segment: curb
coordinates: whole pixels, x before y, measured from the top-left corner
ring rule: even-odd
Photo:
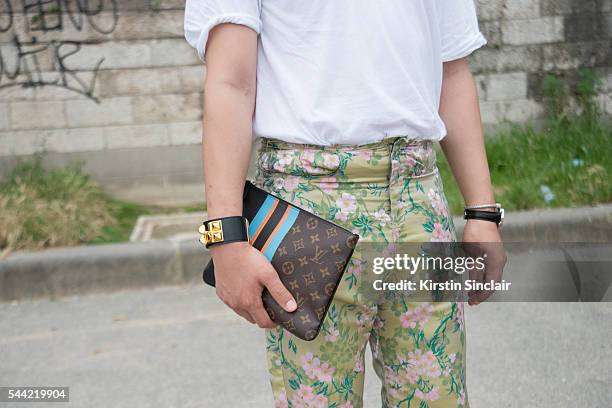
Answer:
[[[111,292],[122,290],[200,282],[203,268],[210,258],[208,251],[204,250],[195,237],[188,240],[155,240],[143,242],[95,245],[78,247],[49,249],[39,252],[27,252],[15,253],[4,260],[0,261],[0,301],[9,301],[48,298],[54,299],[68,296]]]
[[[173,238],[136,242],[50,249],[38,252],[17,252],[0,261],[0,302],[45,298],[59,298],[67,296],[111,292],[121,290],[194,283],[200,283],[203,268],[210,258],[209,254],[198,242],[198,234],[180,234]],[[612,205],[571,209],[550,209],[508,214],[506,223],[502,232],[505,242],[612,242]],[[464,220],[456,219],[457,230],[460,235]]]

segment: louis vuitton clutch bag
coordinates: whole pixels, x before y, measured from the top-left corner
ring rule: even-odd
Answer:
[[[280,325],[301,339],[312,340],[318,335],[324,318],[360,236],[350,231],[279,198],[255,186],[247,180],[243,196],[243,215],[248,221],[248,235],[250,244],[263,253],[277,272],[282,282],[294,297],[298,305],[297,310],[291,313],[284,311],[265,288],[262,296],[264,306],[272,321]],[[204,269],[203,278],[204,282],[211,286],[215,286],[214,265],[211,259]]]

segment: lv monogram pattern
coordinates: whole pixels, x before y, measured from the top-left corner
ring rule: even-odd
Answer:
[[[318,219],[307,213],[302,211],[274,254],[271,263],[278,272],[281,280],[294,296],[298,305],[298,310],[293,313],[287,313],[277,304],[269,293],[265,292],[263,297],[267,312],[273,320],[305,340],[310,340],[316,337],[330,301],[334,294],[345,269],[347,262],[355,247],[358,237],[330,223]]]

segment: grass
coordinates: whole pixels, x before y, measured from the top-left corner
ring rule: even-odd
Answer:
[[[198,210],[196,208],[172,208],[142,205],[118,200],[105,193],[99,185],[91,180],[83,171],[79,163],[60,168],[48,169],[43,167],[41,155],[31,160],[24,161],[16,166],[0,185],[0,257],[11,251],[23,249],[38,249],[50,247],[95,243],[120,242],[127,240],[139,215]]]
[[[612,201],[612,184],[609,179],[612,169],[611,155],[612,127],[582,118],[575,118],[569,121],[552,122],[539,130],[531,126],[516,126],[505,132],[486,139],[486,147],[493,185],[497,201],[502,203],[507,210],[523,210],[535,208],[588,206]],[[463,211],[463,200],[445,158],[440,154],[439,166],[444,182],[445,191],[452,213],[459,214]]]

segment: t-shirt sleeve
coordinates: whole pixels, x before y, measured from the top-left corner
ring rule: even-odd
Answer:
[[[184,27],[185,37],[188,43],[196,49],[201,60],[204,61],[206,46],[210,30],[219,24],[226,23],[231,23],[243,25],[251,28],[259,34],[261,30],[262,23],[260,17],[260,0],[187,0],[185,6]]]
[[[442,46],[442,58],[444,62],[456,60],[467,56],[477,49],[485,45],[487,41],[479,29],[478,20],[474,0],[442,0],[440,3],[440,27]]]

